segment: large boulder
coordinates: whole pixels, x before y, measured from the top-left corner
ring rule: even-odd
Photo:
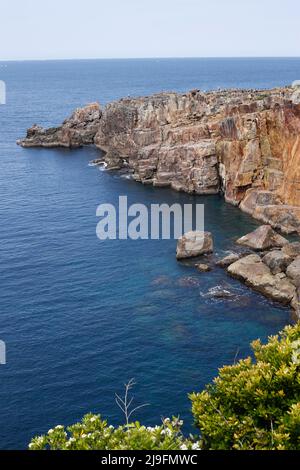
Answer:
[[[275,250],[268,253],[263,257],[263,261],[270,269],[273,275],[274,274],[278,274],[278,273],[286,271],[288,265],[292,262],[292,258],[287,255],[280,250]]]
[[[220,260],[216,262],[216,265],[222,268],[226,268],[232,264],[237,261],[241,258],[241,255],[236,253],[230,253],[230,254]]]
[[[298,256],[288,267],[286,273],[287,275],[292,281],[295,286],[300,287],[300,256]]]
[[[294,243],[289,243],[285,245],[282,249],[282,252],[294,260],[297,256],[300,256],[300,242],[292,242]]]
[[[282,247],[289,243],[286,239],[273,230],[270,225],[262,225],[252,232],[240,238],[237,242],[239,244],[250,248],[258,251],[265,250],[276,247]]]
[[[177,246],[177,250],[176,255],[177,259],[182,259],[195,257],[206,254],[209,254],[213,252],[213,240],[211,232],[194,231],[190,231],[183,235],[178,241]]]
[[[232,276],[245,282],[250,287],[275,301],[278,301],[284,304],[289,304],[295,296],[296,290],[295,286],[282,273],[275,275],[272,274],[268,266],[262,262],[260,256],[254,254],[245,257],[234,263],[228,267],[228,273]]]

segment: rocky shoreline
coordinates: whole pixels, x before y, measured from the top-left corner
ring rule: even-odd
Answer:
[[[238,244],[249,250],[242,253],[233,253],[216,263],[231,275],[271,299],[292,307],[300,320],[300,242],[290,243],[272,229],[279,229],[285,234],[300,233],[300,86],[296,86],[263,91],[259,90],[230,90],[205,93],[195,89],[186,94],[164,93],[142,98],[128,98],[109,104],[102,110],[97,102],[76,111],[58,127],[47,129],[35,125],[27,131],[26,137],[16,143],[24,147],[63,147],[74,148],[86,145],[95,145],[105,153],[91,163],[95,165],[104,165],[108,169],[128,168],[135,180],[143,183],[201,195],[223,193],[226,200],[266,224],[238,240]],[[177,258],[182,259],[213,252],[212,234],[191,232],[178,241]],[[210,266],[200,262],[196,268],[201,272],[210,271]]]
[[[98,159],[110,169],[119,169],[125,167],[132,171],[136,181],[157,186],[168,186],[175,190],[202,195],[223,193],[226,201],[232,203],[259,220],[287,233],[300,233],[300,88],[296,86],[269,90],[229,90],[204,93],[196,89],[184,94],[163,93],[147,97],[122,99],[109,104],[102,110],[97,102],[76,111],[58,127],[47,129],[35,125],[27,131],[27,136],[16,143],[24,147],[77,147],[94,144],[106,154]]]
[[[300,242],[291,243],[272,229],[271,225],[262,225],[252,232],[237,240],[236,244],[244,248],[242,252],[234,252],[214,264],[219,267],[225,269],[230,276],[241,281],[249,287],[276,302],[286,305],[290,305],[297,319],[300,320]],[[178,240],[176,256],[178,260],[197,257],[206,257],[213,252],[213,238],[210,232],[188,232]],[[211,270],[212,266],[201,263],[194,265],[198,271],[205,272]]]

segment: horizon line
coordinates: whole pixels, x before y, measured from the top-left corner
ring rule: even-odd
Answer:
[[[168,56],[138,57],[100,57],[58,58],[21,58],[1,59],[0,57],[0,62],[40,62],[63,61],[72,61],[113,60],[173,60],[196,59],[222,59],[226,60],[231,59],[300,59],[300,56],[254,56],[249,56]]]

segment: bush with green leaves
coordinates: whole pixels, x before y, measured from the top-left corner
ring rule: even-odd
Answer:
[[[231,366],[226,366],[220,369],[218,378],[201,393],[195,393],[190,396],[196,425],[202,436],[185,438],[181,431],[183,422],[177,418],[163,420],[161,426],[145,427],[138,422],[130,423],[129,419],[134,412],[146,404],[131,409],[132,399],[128,394],[135,382],[131,381],[126,385],[124,398],[116,396],[116,402],[124,413],[126,424],[118,427],[109,426],[100,416],[90,414],[85,416],[81,422],[67,428],[60,426],[50,429],[46,435],[35,437],[28,447],[33,450],[53,449],[74,450],[193,450],[201,449],[220,450],[258,450],[263,449],[300,450],[300,324],[287,327],[277,336],[271,337],[265,346],[258,340],[252,343],[254,358],[243,359]]]
[[[265,346],[258,340],[252,343],[255,359],[248,358],[240,361],[236,365],[222,367],[212,385],[207,386],[204,392],[191,394],[192,408],[196,424],[200,430],[202,439],[202,448],[215,450],[230,449],[265,450],[269,449],[288,450],[300,450],[300,322],[296,325],[287,327],[277,336],[271,337]]]
[[[46,435],[39,436],[34,438],[29,445],[29,449],[34,450],[176,450],[180,449],[185,450],[191,449],[195,450],[199,449],[199,443],[193,439],[185,439],[181,432],[182,421],[177,418],[169,419],[164,419],[160,426],[150,427],[143,426],[138,422],[118,427],[108,426],[107,422],[101,419],[99,415],[88,414],[83,418],[81,422],[67,428],[61,425],[49,430]]]

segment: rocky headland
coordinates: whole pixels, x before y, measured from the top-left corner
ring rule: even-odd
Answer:
[[[246,251],[231,254],[216,263],[227,270],[228,274],[241,280],[254,289],[274,300],[291,306],[300,319],[300,242],[290,243],[272,229],[280,229],[284,234],[300,233],[300,85],[270,90],[229,90],[204,93],[196,89],[184,94],[163,93],[147,97],[122,99],[109,104],[102,110],[97,102],[76,111],[58,127],[47,129],[35,125],[27,131],[26,137],[17,143],[24,147],[66,147],[71,148],[94,144],[105,153],[92,163],[105,164],[107,169],[127,168],[138,182],[201,195],[223,193],[226,200],[265,224],[252,233],[241,238],[237,243]],[[182,259],[212,253],[213,249],[212,235],[207,232],[203,234],[189,232],[178,241],[177,258]],[[204,263],[196,265],[199,272],[208,272],[212,267]]]
[[[109,104],[102,110],[97,102],[76,111],[58,127],[47,129],[35,125],[27,131],[26,137],[17,143],[25,147],[76,147],[93,144],[106,153],[99,161],[106,163],[109,170],[126,167],[132,171],[136,181],[157,186],[168,186],[176,190],[200,195],[222,193],[227,201],[237,206],[257,219],[287,233],[300,232],[300,86],[268,90],[229,90],[204,93],[196,89],[184,94],[163,93],[147,97],[122,99]]]

